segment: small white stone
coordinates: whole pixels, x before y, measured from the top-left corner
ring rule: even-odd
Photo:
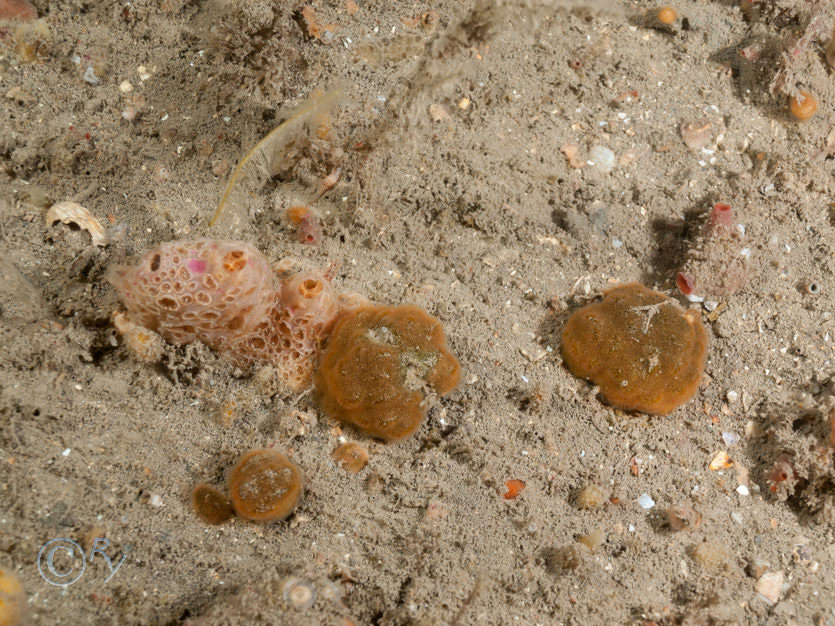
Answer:
[[[736,489],[736,490],[740,495],[745,496],[746,496],[750,495],[750,491],[746,485],[739,485]]]
[[[83,79],[90,84],[94,85],[99,83],[99,79],[96,75],[93,66],[88,66],[83,76]]]
[[[124,80],[120,83],[119,88],[122,93],[127,93],[132,92],[134,88],[132,84],[127,80]]]
[[[71,450],[69,447],[62,452],[62,456],[67,457],[68,457],[71,452]]]
[[[755,585],[755,589],[766,602],[770,605],[776,603],[779,598],[782,589],[784,578],[782,571],[776,572],[767,572],[759,578]]]
[[[722,435],[723,440],[727,446],[732,446],[738,443],[740,438],[736,433],[732,432],[723,432]]]
[[[729,404],[733,404],[739,399],[739,395],[737,391],[733,390],[729,390],[726,395],[726,398]]]
[[[641,507],[647,510],[652,508],[655,506],[655,502],[648,493],[644,493],[638,498],[638,502]]]
[[[615,156],[613,151],[604,146],[597,145],[591,148],[589,161],[591,161],[594,166],[602,172],[607,173],[613,171],[615,164]]]
[[[163,504],[161,497],[155,494],[153,494],[150,499],[150,504],[155,507],[161,507]]]

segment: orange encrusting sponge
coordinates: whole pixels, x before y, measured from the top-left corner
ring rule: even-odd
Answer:
[[[334,327],[326,350],[314,378],[320,408],[330,416],[353,425],[372,436],[387,440],[399,440],[413,433],[420,426],[425,414],[423,386],[428,383],[439,395],[444,395],[456,388],[460,375],[460,365],[455,356],[448,351],[441,323],[418,307],[406,305],[397,307],[373,306],[358,309],[340,318]]]
[[[603,301],[581,308],[569,317],[562,334],[562,356],[569,370],[576,376],[588,379],[598,385],[605,400],[615,407],[652,414],[666,415],[695,395],[704,370],[707,350],[707,335],[697,311],[685,310],[662,294],[635,283],[605,291]]]

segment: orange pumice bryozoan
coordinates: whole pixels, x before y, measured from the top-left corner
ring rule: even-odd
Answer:
[[[610,404],[618,408],[653,414],[666,415],[695,395],[704,370],[707,348],[707,335],[697,311],[683,309],[666,296],[633,282],[605,292],[603,300],[580,309],[569,317],[562,334],[562,356],[570,371],[576,376],[590,380],[599,386],[603,398]]]

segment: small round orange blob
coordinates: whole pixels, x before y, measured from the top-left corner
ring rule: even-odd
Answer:
[[[369,455],[367,449],[363,446],[354,442],[347,442],[335,449],[332,453],[332,457],[336,464],[349,473],[354,474],[358,473],[367,463],[369,459]]]
[[[232,506],[239,517],[259,522],[271,522],[280,520],[288,516],[295,508],[300,500],[303,484],[302,474],[298,467],[285,456],[277,451],[266,449],[258,449],[245,453],[232,470],[229,477],[228,483]]]
[[[310,211],[309,207],[298,205],[292,206],[287,209],[286,212],[287,219],[292,223],[297,225],[301,223],[305,217]]]
[[[656,17],[660,23],[668,26],[674,24],[677,18],[677,12],[673,7],[669,6],[662,6],[657,10]]]
[[[12,572],[4,569],[0,566],[0,626],[14,626],[19,624],[28,623],[25,619],[24,613],[26,598],[24,590],[19,578]]]
[[[789,106],[791,114],[797,121],[804,121],[812,117],[818,111],[818,101],[815,95],[808,91],[801,89],[798,95],[791,98]]]
[[[197,516],[203,521],[208,524],[216,525],[224,522],[231,518],[233,514],[233,510],[228,498],[218,490],[211,486],[206,484],[200,484],[195,487],[192,493],[192,502],[193,508]]]
[[[525,481],[518,479],[512,479],[505,482],[507,490],[503,495],[504,499],[515,499],[522,491],[525,487],[526,484]]]

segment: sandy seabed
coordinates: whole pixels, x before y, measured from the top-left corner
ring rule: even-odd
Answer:
[[[827,437],[833,400],[835,188],[835,79],[824,55],[835,9],[824,2],[681,1],[674,25],[660,26],[647,2],[298,1],[33,1],[39,21],[0,21],[0,564],[23,583],[24,624],[835,624],[835,453]],[[291,257],[302,267],[331,272],[337,290],[361,293],[378,303],[419,305],[443,322],[449,347],[462,362],[461,384],[452,394],[428,399],[427,419],[413,437],[386,445],[326,418],[309,394],[271,388],[198,344],[167,348],[160,364],[134,360],[110,322],[121,303],[105,272],[166,240],[222,236],[207,224],[239,159],[313,94],[336,87],[345,93],[322,127],[292,144],[264,183],[250,188],[237,235],[275,261]],[[591,384],[571,376],[560,358],[560,332],[568,315],[615,285],[638,281],[701,313],[709,335],[706,372],[696,397],[665,417],[620,412],[604,404]],[[288,519],[268,526],[237,519],[208,527],[192,511],[190,492],[201,481],[221,486],[243,452],[264,446],[281,450],[304,470],[302,503]],[[738,292],[703,304],[686,302],[675,286],[676,273],[693,253],[705,217],[718,201],[733,206],[751,262]],[[72,586],[52,586],[42,546],[54,539],[70,539],[85,551],[86,569]],[[83,204],[107,228],[108,246],[95,246],[86,230],[44,222],[48,207],[65,199]],[[299,242],[285,210],[309,205],[320,220],[323,237],[316,246]],[[335,465],[330,453],[345,440],[366,446],[371,460],[355,475]],[[816,93],[820,110],[803,124],[790,118],[786,94],[797,87]],[[830,24],[786,65],[782,57],[815,20]],[[666,519],[669,507],[690,507],[699,527],[677,532]],[[54,570],[82,572],[61,550]],[[680,128],[705,129],[688,147]]]

